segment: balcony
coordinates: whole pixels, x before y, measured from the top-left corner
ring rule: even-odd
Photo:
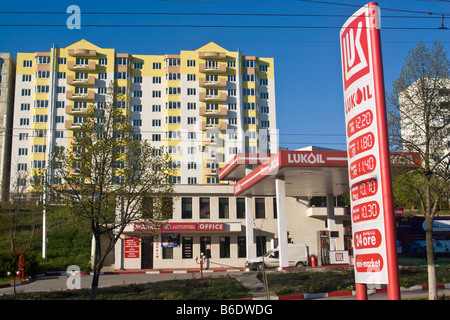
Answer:
[[[88,79],[75,79],[74,76],[67,76],[67,83],[70,85],[77,85],[90,86],[94,86],[95,84],[95,80],[96,80],[94,76],[89,76]]]
[[[218,162],[223,162],[223,153],[217,152],[204,152],[203,154],[203,158],[204,160],[208,160]],[[219,169],[216,169],[218,175]],[[205,170],[207,169],[209,168],[205,168]]]
[[[68,50],[68,54],[69,56],[78,57],[95,57],[96,55],[96,50],[82,49],[70,49]]]
[[[85,64],[77,65],[76,65],[74,61],[68,61],[67,64],[67,68],[72,71],[95,71],[96,69],[96,62],[94,61],[89,61],[89,62],[86,66]]]
[[[222,138],[212,137],[206,137],[204,138],[203,139],[203,145],[206,146],[222,146],[224,145],[224,141]]]
[[[207,95],[206,92],[200,92],[199,95],[199,100],[203,102],[211,102],[215,101],[219,102],[223,102],[227,101],[227,94],[224,92],[222,92],[217,95]]]
[[[69,100],[95,100],[95,92],[93,91],[89,91],[86,93],[74,93],[74,91],[70,90],[66,92],[66,98]]]
[[[73,120],[65,120],[65,128],[68,130],[72,130],[81,129],[81,123],[76,123],[76,124],[71,121]]]
[[[204,116],[226,116],[228,112],[228,111],[227,107],[222,106],[216,110],[207,110],[206,107],[200,107],[199,110],[199,115]]]
[[[224,52],[199,52],[198,57],[201,59],[215,60],[220,59],[226,59],[226,53]]]
[[[199,72],[204,73],[225,73],[227,72],[227,68],[226,64],[219,64],[214,66],[212,65],[207,65],[204,63],[200,63],[199,66]]]
[[[88,113],[88,108],[75,108],[71,105],[67,105],[65,108],[65,110],[66,114],[73,115],[84,115]]]
[[[207,175],[214,175],[214,176],[218,175],[220,169],[218,168],[205,168],[204,170],[204,174]]]
[[[222,87],[220,88],[226,87],[227,83],[227,79],[223,78],[218,79],[218,81],[207,81],[206,78],[202,77],[203,78],[199,78],[199,86],[202,87]]]
[[[228,123],[224,121],[217,125],[213,124],[207,124],[206,121],[202,121],[201,124],[201,130],[203,131],[211,129],[220,130],[227,130],[228,128]]]

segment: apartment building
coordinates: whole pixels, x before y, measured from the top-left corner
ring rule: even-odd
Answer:
[[[14,90],[15,80],[16,64],[14,59],[10,53],[0,53],[0,177],[1,181],[0,188],[0,192],[1,200],[6,200],[8,195],[9,183],[9,179],[11,160],[10,156],[11,152],[12,124],[14,97]]]
[[[89,105],[95,104],[99,106],[104,102],[107,87],[114,80],[127,98],[117,103],[117,107],[126,109],[130,114],[136,135],[140,139],[146,139],[157,147],[163,146],[173,159],[176,173],[173,178],[175,184],[219,184],[218,173],[220,168],[238,152],[275,152],[277,148],[275,107],[274,59],[245,55],[239,51],[229,51],[211,42],[195,50],[182,50],[178,53],[170,53],[163,55],[146,55],[118,52],[113,48],[102,48],[85,40],[81,40],[64,48],[53,47],[47,52],[18,53],[14,110],[14,128],[11,159],[11,191],[17,190],[17,186],[25,187],[32,191],[33,178],[46,166],[48,155],[55,146],[63,146],[70,149],[72,141]]]

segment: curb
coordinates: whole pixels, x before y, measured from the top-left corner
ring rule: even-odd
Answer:
[[[142,270],[128,270],[130,271],[125,270],[109,271],[100,272],[100,275],[116,275],[125,274],[123,275],[130,274],[177,274],[198,273],[202,272],[198,269],[169,269],[165,270],[154,270],[150,271]],[[93,275],[93,272],[80,272],[72,273],[65,271],[51,271],[44,274],[37,275],[36,277],[57,276],[83,275]],[[234,269],[209,269],[201,271],[204,273],[227,272],[227,273],[234,272],[242,272],[246,270],[244,269],[232,268]]]
[[[272,296],[270,300],[303,300],[334,297],[352,296],[356,296],[356,291],[338,291],[336,292],[313,293],[307,294],[300,294],[280,296]],[[403,292],[413,291],[428,290],[428,285],[419,285],[417,286],[413,286],[408,288],[400,287],[400,291]],[[371,290],[367,290],[367,294],[387,293],[387,289],[373,289]],[[450,289],[450,284],[438,284],[436,289]],[[262,298],[256,297],[258,298],[237,299],[240,300],[266,300],[266,298]]]
[[[28,284],[30,281],[29,277],[28,279],[20,281],[16,281],[15,283],[15,286],[19,286],[21,285]],[[1,288],[13,287],[14,285],[13,283],[8,283],[6,284],[1,284],[0,287]]]

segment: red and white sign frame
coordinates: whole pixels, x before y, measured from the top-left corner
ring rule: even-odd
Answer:
[[[272,156],[266,161],[255,169],[249,174],[234,184],[234,195],[239,195],[259,182],[267,177],[276,175],[280,169],[288,167],[321,167],[347,167],[347,155],[345,151],[298,151],[282,150]]]
[[[345,23],[340,32],[345,113],[347,137],[349,178],[351,192],[352,226],[354,248],[355,282],[361,284],[388,284],[388,297],[396,299],[398,295],[398,283],[397,258],[393,214],[392,191],[391,182],[383,74],[380,39],[380,19],[378,3],[371,2],[356,12]]]

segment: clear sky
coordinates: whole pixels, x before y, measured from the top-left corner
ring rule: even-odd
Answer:
[[[49,51],[53,44],[64,47],[81,39],[85,39],[99,46],[133,54],[156,54],[177,53],[181,50],[194,50],[212,40],[229,51],[241,50],[245,55],[252,55],[275,58],[275,70],[277,123],[280,133],[280,146],[295,149],[309,145],[345,150],[345,127],[339,37],[339,30],[349,16],[369,1],[346,0],[314,1],[284,0],[220,0],[216,1],[198,0],[148,0],[122,1],[110,0],[32,1],[5,1],[0,10],[0,52],[10,52],[15,58],[17,52]],[[450,0],[380,0],[382,49],[386,92],[391,92],[393,82],[398,76],[408,51],[421,40],[431,47],[435,38],[443,44],[450,59]],[[65,24],[70,15],[65,12],[70,5],[77,5],[81,11],[81,29],[68,29]],[[440,30],[442,14],[446,30]]]

